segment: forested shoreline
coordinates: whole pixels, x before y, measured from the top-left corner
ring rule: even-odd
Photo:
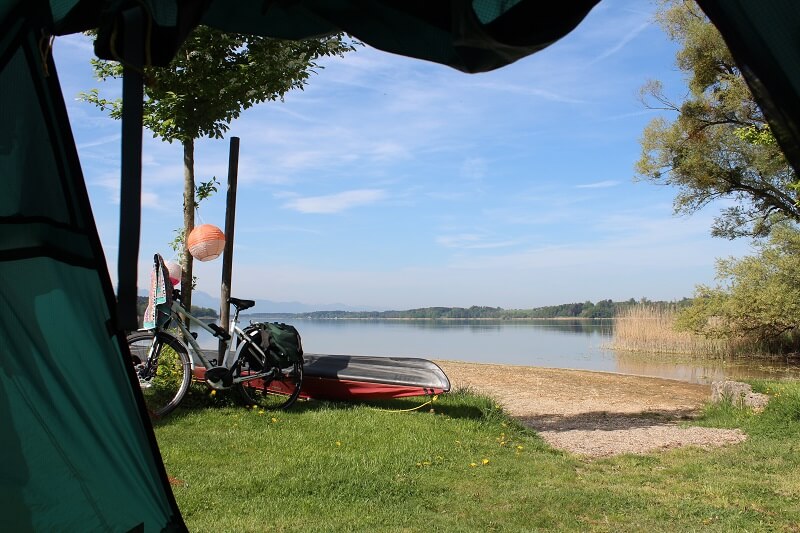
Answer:
[[[613,318],[622,311],[636,305],[645,304],[657,307],[683,308],[690,304],[691,300],[687,298],[677,301],[651,301],[646,298],[638,300],[632,298],[625,301],[615,302],[609,299],[596,302],[569,303],[551,306],[545,306],[527,309],[506,309],[498,307],[481,306],[461,307],[429,307],[404,310],[370,311],[322,311],[299,313],[254,313],[247,316],[272,317],[285,317],[315,319],[434,319],[438,320],[459,319],[496,319],[500,320],[523,319],[556,319],[560,318],[587,319]]]

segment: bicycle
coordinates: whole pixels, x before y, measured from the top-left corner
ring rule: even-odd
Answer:
[[[167,311],[159,309],[160,313],[168,314],[161,325],[152,330],[133,333],[127,337],[137,376],[150,416],[160,418],[168,414],[178,406],[188,390],[192,379],[194,363],[189,354],[190,348],[203,365],[206,384],[213,390],[235,389],[244,404],[273,410],[289,408],[299,398],[303,376],[303,359],[286,364],[261,347],[261,330],[256,323],[242,329],[238,326],[239,313],[254,306],[256,302],[230,297],[228,303],[234,306],[235,312],[228,331],[213,323],[206,323],[189,313],[180,302],[180,291],[173,289],[173,302]],[[185,318],[225,342],[225,355],[221,364],[214,358],[209,359],[197,343],[195,334],[191,333],[185,325]],[[176,328],[188,344],[170,330]]]

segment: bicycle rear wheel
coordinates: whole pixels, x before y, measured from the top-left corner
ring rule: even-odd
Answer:
[[[286,368],[274,368],[275,377],[271,379],[261,378],[243,382],[234,386],[241,400],[248,406],[257,406],[264,409],[271,410],[287,409],[293,405],[300,395],[303,377],[303,362],[299,361]],[[245,376],[257,370],[251,370],[246,359],[243,363],[234,373],[234,378]]]
[[[176,408],[188,390],[191,380],[191,361],[186,350],[175,337],[162,331],[156,335],[146,332],[130,334],[127,339],[147,409],[152,418],[160,418],[168,414]]]

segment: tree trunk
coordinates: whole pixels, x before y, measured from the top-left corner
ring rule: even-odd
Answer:
[[[184,153],[184,201],[183,205],[184,225],[184,245],[182,257],[182,265],[181,290],[183,305],[191,313],[191,301],[193,282],[193,258],[189,252],[187,244],[188,237],[194,227],[194,222],[196,206],[195,199],[194,156],[194,140],[190,139],[182,142]],[[186,327],[190,325],[187,320]]]
[[[225,221],[225,247],[223,257],[220,303],[220,325],[227,330],[230,319],[230,305],[228,301],[231,292],[233,251],[237,186],[238,177],[239,137],[230,137],[229,165],[228,173]],[[218,344],[218,360],[223,366],[228,346],[225,341],[220,340]]]

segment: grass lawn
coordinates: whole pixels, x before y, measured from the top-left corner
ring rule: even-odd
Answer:
[[[553,450],[532,432],[506,416],[492,400],[463,391],[441,396],[433,405],[414,412],[394,412],[383,409],[406,409],[425,400],[413,399],[375,405],[301,402],[288,412],[270,413],[234,407],[183,407],[155,427],[167,471],[177,482],[173,490],[190,531],[336,531],[528,531],[542,529],[585,531],[800,531],[800,383],[759,382],[753,389],[773,395],[766,412],[758,415],[728,406],[710,407],[696,424],[717,427],[741,427],[750,437],[743,444],[710,451],[688,448],[641,456],[631,455],[591,461]]]

